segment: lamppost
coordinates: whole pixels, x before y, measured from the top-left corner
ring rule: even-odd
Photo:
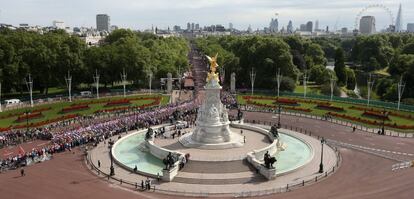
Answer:
[[[110,171],[110,176],[116,175],[115,174],[113,163],[113,157],[111,151],[112,151],[112,147],[114,143],[115,142],[111,140],[108,142],[109,146],[109,150],[110,148],[109,153],[111,162]]]
[[[381,135],[385,135],[385,120],[388,116],[388,113],[385,109],[384,107],[382,121]]]
[[[26,110],[25,112],[26,122],[26,133],[30,132],[29,131],[29,118],[30,110]]]
[[[324,147],[323,149],[324,144],[326,141],[322,136],[321,143],[321,161],[319,167],[319,173],[323,173],[324,172],[323,163],[323,151]]]
[[[281,106],[282,105],[278,104],[278,128],[281,128]]]

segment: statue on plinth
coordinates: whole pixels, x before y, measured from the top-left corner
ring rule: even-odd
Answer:
[[[217,68],[219,65],[217,63],[217,59],[218,53],[213,57],[206,56],[210,63],[210,71],[207,76],[207,80],[205,81],[210,82],[212,80],[217,80],[215,81],[219,82],[219,78],[217,73],[216,72]]]
[[[272,137],[278,138],[279,136],[278,129],[276,125],[276,124],[272,126],[271,125],[270,133],[274,136]]]
[[[154,132],[152,128],[148,128],[148,129],[145,135],[145,140],[149,140],[149,139],[153,138],[154,134]]]
[[[275,157],[271,157],[268,151],[264,154],[264,164],[267,169],[274,169],[273,164],[277,161]]]
[[[165,166],[165,170],[169,170],[174,167],[175,162],[179,159],[178,158],[173,156],[171,152],[170,151],[166,158],[163,159],[163,162],[166,167]]]

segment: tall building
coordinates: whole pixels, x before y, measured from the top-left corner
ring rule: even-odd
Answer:
[[[195,25],[195,29],[198,30],[200,29],[200,27],[198,23],[196,24]]]
[[[291,20],[290,20],[287,26],[287,33],[290,33],[288,34],[293,33],[293,24]]]
[[[191,23],[191,30],[195,30],[195,23]]]
[[[106,14],[99,14],[97,15],[96,16],[96,20],[97,30],[100,31],[109,31],[110,29],[110,16]]]
[[[397,15],[395,27],[395,32],[400,32],[404,31],[401,29],[403,29],[402,18],[402,6],[400,3],[399,8]]]
[[[299,30],[302,31],[306,31],[307,27],[306,28],[306,24],[301,24]]]
[[[414,33],[414,23],[408,23],[407,26],[407,31],[413,33]]]
[[[65,23],[63,21],[59,21],[55,20],[54,22],[53,20],[53,27],[57,29],[65,29]]]
[[[372,34],[376,32],[376,28],[375,26],[376,22],[375,21],[375,17],[373,16],[363,16],[360,20],[360,25],[359,29],[360,33],[365,34]]]
[[[270,23],[269,26],[269,31],[272,32],[278,32],[278,20],[277,18],[275,19],[272,18]]]
[[[187,26],[187,30],[191,30],[191,25],[188,21]]]
[[[229,23],[229,29],[232,30],[233,30],[233,23]]]
[[[316,20],[315,23],[314,31],[319,31],[319,20]]]
[[[313,22],[312,21],[308,21],[306,25],[306,31],[311,32],[313,32]]]

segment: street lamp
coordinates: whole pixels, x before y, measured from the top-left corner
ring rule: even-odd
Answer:
[[[278,104],[278,128],[281,128],[281,120],[280,122],[281,118],[281,106],[282,105]]]
[[[319,173],[323,173],[324,172],[323,163],[323,147],[325,142],[326,144],[326,140],[322,137],[321,142],[321,161],[319,167]]]
[[[385,135],[385,119],[387,118],[388,114],[388,113],[385,109],[385,107],[383,111],[383,116],[382,121],[383,119],[382,124],[381,135]]]
[[[111,153],[113,144],[114,144],[114,141],[111,140],[108,142],[109,146],[109,150],[110,148],[109,153],[111,162],[110,171],[110,176],[111,176],[115,175],[113,163],[113,157]]]
[[[26,110],[25,112],[26,122],[26,133],[30,132],[29,131],[29,114],[32,112],[30,110]]]

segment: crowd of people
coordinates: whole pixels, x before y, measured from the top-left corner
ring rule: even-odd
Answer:
[[[36,139],[50,139],[50,142],[42,148],[35,149],[26,153],[20,150],[19,154],[8,155],[3,159],[0,158],[0,163],[2,170],[16,168],[27,165],[29,163],[37,161],[42,161],[48,159],[43,157],[50,157],[55,153],[70,150],[74,147],[89,143],[96,143],[105,139],[129,130],[145,128],[171,121],[178,118],[172,117],[174,112],[179,112],[179,118],[189,123],[193,122],[194,118],[190,113],[195,113],[196,105],[191,101],[178,104],[171,104],[156,108],[151,108],[144,110],[106,114],[97,114],[89,116],[85,116],[39,128],[26,132],[19,130],[6,132],[1,134],[3,146],[11,145],[15,143],[22,143],[25,141]]]

